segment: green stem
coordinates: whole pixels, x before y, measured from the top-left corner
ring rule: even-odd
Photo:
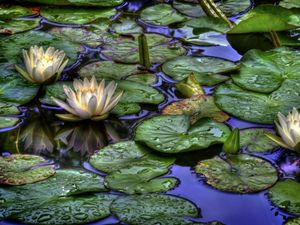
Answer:
[[[277,31],[271,31],[270,34],[272,42],[275,48],[280,48],[282,46],[279,38],[276,32]]]
[[[211,17],[219,18],[225,21],[229,26],[231,29],[233,26],[233,24],[226,16],[218,7],[214,2],[213,0],[199,0],[199,3],[202,8],[207,15]]]
[[[227,154],[238,154],[240,147],[240,138],[239,129],[237,128],[235,128],[232,132],[231,134],[225,142],[223,146],[223,151]]]
[[[138,38],[139,48],[139,54],[140,64],[144,66],[145,68],[149,69],[151,65],[150,58],[149,49],[148,45],[147,38],[144,34],[140,34]]]

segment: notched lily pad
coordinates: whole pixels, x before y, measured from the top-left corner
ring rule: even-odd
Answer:
[[[204,149],[212,145],[225,142],[230,133],[230,129],[224,124],[215,122],[210,119],[205,118],[198,121],[190,126],[190,120],[189,116],[183,115],[160,115],[144,121],[136,128],[135,135],[135,140],[144,143],[151,148],[164,153],[179,153]]]
[[[228,192],[245,193],[249,193],[258,192],[268,188],[272,186],[277,180],[277,170],[268,162],[260,158],[243,154],[238,155],[233,155],[227,156],[226,160],[217,156],[211,159],[205,160],[199,162],[195,169],[196,172],[204,175],[207,180],[208,184],[219,190]]]
[[[0,34],[5,34],[9,35],[19,33],[33,29],[39,26],[40,24],[40,19],[13,19],[15,20],[3,21],[0,20]]]
[[[155,192],[161,192],[166,191],[174,187],[178,180],[174,178],[156,178],[168,172],[168,167],[174,163],[175,159],[156,156],[147,148],[132,141],[127,141],[125,142],[120,142],[116,144],[110,145],[102,149],[91,157],[90,162],[92,166],[102,171],[110,173],[105,179],[108,186],[113,189],[130,194]]]
[[[249,152],[265,152],[273,149],[277,147],[279,146],[270,139],[265,135],[269,133],[274,134],[274,131],[270,130],[271,129],[257,128],[251,128],[249,129],[245,129],[240,131],[240,145],[241,147],[245,147]]]
[[[24,7],[16,5],[14,5],[0,4],[0,20],[6,20],[14,19],[19,17],[28,16],[35,14],[37,14],[30,8]]]
[[[172,225],[176,224],[185,225],[190,225],[194,224],[193,222],[183,218],[184,217],[196,217],[198,214],[198,210],[196,206],[190,202],[184,199],[169,195],[146,194],[148,195],[136,195],[124,197],[120,197],[114,201],[111,207],[112,212],[122,221],[133,225],[148,224],[157,224]]]
[[[179,13],[174,9],[173,9],[171,5],[167,4],[156,4],[156,5],[148,7],[141,12],[141,20],[151,24],[158,25],[166,26],[175,23],[183,21],[187,19]]]
[[[182,56],[174,59],[170,60],[163,64],[162,68],[163,72],[177,81],[180,81],[186,78],[192,73],[194,74],[200,84],[212,86],[230,79],[230,77],[223,74],[239,69],[238,68],[238,64],[222,59],[210,57],[200,57]]]
[[[223,122],[229,119],[229,116],[225,113],[220,110],[215,104],[213,96],[197,95],[196,96],[176,102],[172,103],[163,109],[162,114],[167,115],[187,115],[191,116],[191,122],[192,124],[196,122],[198,120],[206,117],[211,118],[218,122]]]
[[[13,155],[2,157],[0,157],[0,183],[10,185],[19,185],[37,182],[38,181],[44,180],[55,174],[54,166],[47,164],[47,161],[41,157],[32,155],[19,155],[15,154],[17,155]]]
[[[299,195],[300,185],[297,181],[289,179],[288,179],[277,182],[276,185],[269,190],[268,195],[271,202],[275,205],[290,213],[294,214],[298,216],[300,215],[300,197]]]
[[[81,25],[90,23],[95,21],[99,19],[105,19],[109,18],[115,14],[116,10],[113,8],[92,9],[72,8],[61,8],[45,7],[41,9],[41,15],[46,19],[52,22],[54,22],[64,24],[74,24]]]
[[[82,0],[18,0],[22,2],[35,3],[50,5],[67,6],[71,5],[72,6],[76,6],[95,7],[111,7],[116,6],[122,3],[124,1],[122,0],[94,0],[90,1]]]
[[[11,117],[0,117],[0,129],[3,128],[11,127],[16,125],[19,121],[20,122],[19,118]]]

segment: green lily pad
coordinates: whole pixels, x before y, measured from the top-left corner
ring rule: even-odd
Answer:
[[[251,1],[249,0],[223,0],[221,1],[217,1],[216,4],[223,13],[227,16],[233,16],[238,14],[248,9],[251,5]],[[204,12],[199,3],[197,3],[197,1],[190,0],[192,1],[184,1],[180,0],[182,1],[174,1],[173,5],[174,5],[175,10],[176,9],[183,14],[190,17],[199,17],[206,16],[205,12]]]
[[[22,2],[36,3],[50,5],[69,6],[69,5],[78,6],[87,6],[94,7],[96,6],[101,7],[105,7],[116,6],[122,3],[124,1],[122,0],[94,0],[90,1],[82,0],[19,0]]]
[[[196,167],[195,172],[203,174],[206,178],[208,184],[219,190],[228,192],[245,193],[259,192],[272,186],[277,180],[277,170],[268,162],[260,158],[243,154],[238,155],[231,155],[227,157],[227,161],[217,156],[211,159],[200,161]]]
[[[280,1],[279,5],[283,7],[291,9],[289,8],[300,8],[300,2],[297,0],[284,0]]]
[[[87,27],[81,28],[61,27],[57,27],[53,28],[50,30],[50,34],[62,39],[66,39],[71,42],[78,44],[82,44],[87,45],[91,47],[96,47],[111,41],[113,37],[110,33],[107,32],[108,25],[103,27],[96,27],[91,25]],[[104,24],[107,22],[103,22]]]
[[[141,12],[140,17],[144,22],[156,25],[160,25],[165,26],[170,25],[170,24],[184,21],[186,18],[179,13],[174,9],[173,9],[171,5],[167,4],[156,4],[156,5],[146,8]]]
[[[117,33],[120,34],[134,34],[138,33],[139,34],[143,32],[142,26],[141,28],[135,21],[128,18],[127,18],[119,23],[114,23],[112,26],[112,30]]]
[[[56,225],[75,224],[73,225],[81,224],[85,224],[102,219],[110,215],[110,206],[116,196],[108,194],[96,194],[92,195],[89,195],[60,198],[51,201],[51,200],[42,205],[38,207],[29,209],[17,214],[12,216],[11,218],[21,221],[27,224],[50,225]]]
[[[253,50],[248,51],[244,56],[241,61],[241,66],[240,73],[232,76],[232,78],[237,85],[245,89],[257,92],[268,93],[275,91],[282,85],[285,80],[300,80],[300,71],[299,73],[300,63],[296,59],[300,57],[300,51],[295,51],[291,49],[287,48],[278,48],[276,49],[267,51]]]
[[[293,107],[300,108],[300,93],[299,86],[300,88],[300,83],[292,80],[285,80],[282,84],[279,89],[269,94],[267,94],[249,91],[242,89],[236,85],[229,83],[221,85],[216,91],[215,94],[216,103],[219,108],[232,115],[244,120],[259,123],[272,124],[277,117],[278,112],[283,112],[281,113],[286,114],[291,111]]]
[[[131,81],[137,82],[139,83],[151,85],[155,83],[157,78],[155,74],[148,73],[146,74],[139,74],[131,75],[126,78],[126,80]]]
[[[163,64],[162,68],[163,72],[177,81],[180,81],[186,78],[192,73],[194,74],[200,84],[212,86],[230,79],[231,78],[222,74],[237,70],[239,66],[235,63],[222,59],[210,57],[201,57],[181,56],[167,62]]]
[[[117,11],[113,8],[87,9],[67,8],[54,8],[50,7],[52,8],[42,8],[41,10],[41,14],[43,17],[49,21],[64,24],[76,24],[81,25],[93,22],[93,21],[101,19],[105,19],[109,18],[114,15]]]
[[[47,161],[41,157],[37,156],[29,155],[12,155],[4,157],[0,157],[0,184],[17,185],[32,183],[46,179],[54,174],[55,172],[53,165],[46,165]]]
[[[102,62],[97,62],[89,64],[80,69],[79,74],[82,77],[90,77],[94,76],[98,79],[108,79],[119,80],[127,77],[131,75],[136,74],[140,72],[139,67],[141,66],[137,65],[133,64],[134,65],[128,64],[124,64],[116,63],[112,61],[100,61]]]
[[[174,163],[175,159],[173,158],[166,158],[157,156],[151,153],[151,151],[145,147],[132,141],[128,141],[124,142],[120,142],[116,144],[110,145],[104,148],[99,152],[90,157],[90,164],[97,169],[109,173],[105,180],[108,186],[113,189],[130,194],[140,193],[159,192],[167,191],[175,186],[178,181],[174,178],[156,178],[168,172],[168,167]]]
[[[296,215],[300,215],[300,197],[299,195],[300,185],[297,181],[289,179],[277,182],[275,186],[270,189],[268,193],[269,198],[273,204],[284,210],[288,212]]]
[[[14,35],[9,37],[1,38],[0,36],[0,49],[1,53],[0,58],[0,62],[8,62],[11,64],[15,64],[22,61],[22,49],[29,49],[30,47],[35,45],[47,47],[51,46],[57,49],[62,50],[66,53],[66,55],[70,60],[69,65],[75,62],[77,58],[77,53],[83,49],[78,45],[74,44],[70,42],[41,31],[31,31],[25,33]]]
[[[196,206],[190,202],[184,199],[169,195],[146,194],[148,195],[138,195],[134,196],[120,197],[114,201],[111,207],[112,212],[122,221],[133,225],[148,224],[157,224],[172,225],[176,224],[185,225],[194,224],[194,223],[182,217],[196,217],[198,214],[198,210]]]
[[[284,224],[286,225],[300,225],[300,217],[296,218],[294,218],[289,220]]]
[[[131,36],[121,36],[110,43],[105,45],[102,51],[103,55],[108,58],[112,60],[117,62],[128,63],[135,63],[135,64],[139,63],[138,44],[138,35],[133,35]],[[180,43],[176,42],[170,43],[171,39],[157,34],[145,34],[147,38],[150,56],[151,63],[162,63],[167,60],[185,54],[186,50],[182,47]]]
[[[13,19],[15,20],[4,21],[0,21],[0,34],[14,34],[19,33],[33,29],[39,26],[40,24],[40,19],[35,19],[31,20],[27,19]]]
[[[229,119],[229,116],[225,113],[220,110],[215,104],[214,99],[214,97],[210,96],[200,95],[196,95],[196,96],[176,102],[172,103],[163,109],[162,114],[167,115],[187,115],[191,116],[191,123],[195,123],[198,120],[206,117],[211,118],[218,122],[223,122]]]
[[[18,18],[16,17],[29,16],[35,14],[35,12],[31,9],[29,8],[16,5],[0,5],[0,20],[8,20]]]
[[[263,5],[256,7],[247,13],[239,20],[238,24],[233,27],[229,32],[233,34],[246,33],[261,32],[282,31],[294,29],[300,26],[300,18],[290,10],[279,6],[269,5]]]
[[[20,122],[19,118],[11,117],[0,117],[0,129],[3,128],[15,126],[16,124]]]
[[[240,145],[241,147],[245,147],[249,152],[265,152],[273,149],[277,147],[278,147],[278,145],[265,135],[269,133],[274,134],[274,131],[270,130],[271,129],[255,128],[251,128],[249,129],[245,129],[240,131]]]
[[[0,189],[0,197],[6,201],[0,207],[0,218],[6,218],[12,215],[17,214],[30,209],[34,209],[45,203],[46,206],[49,201],[58,200],[63,197],[69,197],[67,196],[77,195],[85,193],[105,191],[104,182],[103,178],[94,174],[80,170],[65,169],[56,171],[55,175],[47,179],[33,184],[29,184],[25,185],[2,189]]]
[[[179,115],[175,116],[171,115],[162,115],[143,121],[137,128],[135,134],[135,140],[145,143],[149,147],[161,152],[168,153],[178,153],[199,150],[207,148],[213,144],[224,143],[230,133],[230,129],[224,124],[215,122],[209,119],[201,119],[191,126],[190,125],[190,120],[189,116],[183,115]]]

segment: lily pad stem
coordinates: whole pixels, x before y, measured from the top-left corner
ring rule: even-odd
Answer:
[[[149,69],[151,65],[150,58],[149,49],[148,45],[147,38],[144,34],[140,34],[138,38],[139,48],[139,54],[140,64],[144,66],[145,68]]]
[[[223,151],[227,154],[238,154],[240,147],[240,138],[239,129],[237,128],[235,128],[231,134],[225,142],[223,146]]]
[[[275,31],[271,31],[270,34],[272,42],[275,48],[280,48],[282,46],[279,38],[276,32]]]

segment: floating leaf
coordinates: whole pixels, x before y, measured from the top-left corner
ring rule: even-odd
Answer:
[[[110,43],[105,45],[102,51],[103,55],[108,58],[113,60],[113,61],[125,63],[139,63],[138,42],[138,35],[133,35],[131,36],[121,36]],[[171,59],[184,54],[186,51],[181,45],[180,43],[176,42],[170,43],[171,39],[157,34],[145,34],[146,38],[147,37],[149,49],[151,63],[162,63],[167,60]]]
[[[102,7],[116,6],[122,3],[124,1],[122,0],[94,0],[90,1],[82,0],[18,0],[22,2],[36,3],[50,5],[60,5],[67,6],[71,5],[76,6],[88,6],[93,7],[97,6]]]
[[[15,185],[19,185],[31,183],[46,179],[54,174],[55,170],[53,169],[53,165],[46,165],[47,161],[41,157],[32,155],[12,155],[4,157],[0,157],[0,183],[2,184]]]
[[[106,178],[105,178],[108,186],[113,189],[130,194],[138,193],[159,192],[167,191],[175,186],[177,182],[177,180],[173,178],[155,178],[168,172],[168,167],[176,160],[172,158],[166,158],[157,156],[151,153],[149,149],[132,141],[128,141],[126,142],[120,142],[116,144],[110,145],[104,148],[99,152],[93,155],[90,160],[91,165],[99,170],[110,173]]]
[[[93,195],[89,195],[69,197],[61,198],[46,202],[46,203],[38,207],[29,209],[27,210],[12,216],[11,218],[30,224],[49,225],[56,225],[75,224],[73,225],[81,224],[85,224],[102,219],[110,215],[110,206],[112,202],[116,197],[116,196],[108,194],[95,194]]]
[[[171,5],[167,4],[157,4],[153,6],[151,6],[143,10],[142,11],[140,15],[141,19],[147,23],[158,25],[166,26],[175,23],[183,21],[187,19],[179,13],[174,9],[173,9]]]
[[[89,173],[82,170],[65,169],[56,171],[55,175],[47,179],[33,184],[29,184],[20,186],[2,189],[0,187],[0,197],[4,199],[4,203],[0,207],[0,218],[6,218],[12,215],[20,213],[28,210],[37,208],[44,204],[47,206],[48,202],[54,201],[52,200],[59,201],[60,198],[84,193],[93,192],[105,191],[106,189],[104,186],[104,179],[96,174]]]
[[[40,24],[40,19],[35,19],[31,20],[27,19],[13,19],[15,20],[5,21],[6,22],[0,21],[0,34],[14,34],[22,32],[33,29],[39,26]]]
[[[191,225],[195,223],[183,218],[184,217],[195,217],[199,214],[196,206],[190,202],[184,199],[169,195],[146,194],[148,195],[138,195],[134,196],[120,197],[114,201],[111,207],[112,212],[122,221],[133,225],[148,224],[157,224],[172,225],[176,224],[185,225]]]
[[[41,15],[49,21],[64,24],[77,24],[81,25],[93,22],[94,21],[100,19],[106,19],[112,16],[116,13],[116,10],[112,8],[94,9],[81,9],[83,8],[78,9],[74,8],[54,8],[50,7],[52,8],[42,8],[41,11]]]
[[[14,19],[19,17],[28,16],[35,14],[35,12],[31,9],[29,8],[16,5],[10,5],[2,4],[4,5],[0,5],[0,20],[7,20]]]
[[[231,155],[227,157],[227,161],[217,156],[211,159],[200,161],[196,167],[196,172],[204,175],[207,179],[207,183],[219,190],[230,192],[243,193],[247,193],[258,192],[268,188],[274,184],[277,180],[277,172],[275,168],[268,162],[262,159],[244,154],[238,155]]]
[[[269,129],[257,128],[252,128],[250,129],[245,129],[240,131],[240,136],[241,146],[246,148],[248,152],[265,152],[273,149],[279,146],[266,136],[266,134],[270,133],[274,133],[275,132]]]
[[[222,74],[233,71],[238,69],[238,64],[222,59],[210,57],[201,57],[181,56],[167,62],[163,64],[162,68],[163,72],[170,76],[177,81],[180,81],[186,78],[192,73],[194,74],[200,84],[205,85],[215,85],[219,83],[223,82],[229,79],[229,77]]]
[[[243,57],[241,61],[241,66],[240,73],[232,76],[234,83],[243,88],[249,90],[257,92],[268,93],[275,91],[283,84],[285,80],[300,80],[300,71],[299,73],[300,63],[296,59],[300,57],[300,51],[295,51],[291,49],[287,48],[278,48],[276,49],[267,51],[253,50],[248,51]]]
[[[285,222],[285,225],[300,225],[300,218],[299,217],[297,218],[289,219],[286,224]]]
[[[52,46],[57,49],[63,50],[66,54],[66,55],[70,60],[69,64],[74,63],[77,58],[77,53],[82,50],[80,46],[65,40],[63,40],[52,35],[44,32],[38,31],[31,31],[23,34],[19,34],[8,37],[2,38],[2,40],[0,36],[0,49],[1,53],[0,58],[0,62],[8,62],[12,64],[15,64],[21,61],[22,53],[22,49],[28,49],[34,45],[48,47]]]
[[[204,149],[214,144],[223,143],[228,138],[230,131],[228,127],[224,124],[215,122],[209,119],[203,119],[190,126],[190,120],[188,116],[182,115],[177,116],[167,115],[162,115],[143,121],[137,128],[135,134],[135,140],[145,143],[149,147],[161,152],[170,153],[176,153],[192,151]]]
[[[0,117],[0,129],[3,128],[15,126],[18,122],[20,122],[19,118],[11,117]]]
[[[213,96],[197,95],[196,96],[176,102],[172,103],[163,109],[162,114],[171,115],[187,115],[191,116],[191,123],[195,123],[198,120],[202,118],[208,117],[213,119],[218,122],[223,122],[229,119],[229,116],[225,113],[220,110],[215,104]]]
[[[215,94],[216,102],[217,106],[224,111],[241,119],[257,123],[273,124],[274,120],[277,118],[277,113],[280,112],[286,114],[291,111],[293,107],[300,108],[300,95],[297,91],[300,87],[300,83],[289,80],[286,80],[279,89],[275,91],[270,94],[266,94],[248,91],[242,89],[236,85],[229,83],[222,85],[217,89]]]
[[[297,0],[284,0],[280,1],[279,5],[283,7],[291,9],[289,8],[300,8],[300,2]]]
[[[228,32],[233,34],[263,32],[279,31],[290,30],[296,28],[300,26],[300,18],[295,14],[291,11],[285,8],[279,6],[269,5],[262,5],[257,7],[245,14],[239,21],[237,25],[232,28],[233,29]]]
[[[114,23],[112,26],[112,30],[117,33],[120,34],[131,34],[142,33],[143,29],[133,20],[129,19],[131,18],[127,18],[124,20],[120,22],[122,23]]]
[[[300,215],[300,197],[299,195],[300,185],[297,181],[289,179],[288,179],[281,181],[277,182],[275,186],[270,189],[268,193],[269,198],[273,204],[284,210],[288,212],[296,215]]]

